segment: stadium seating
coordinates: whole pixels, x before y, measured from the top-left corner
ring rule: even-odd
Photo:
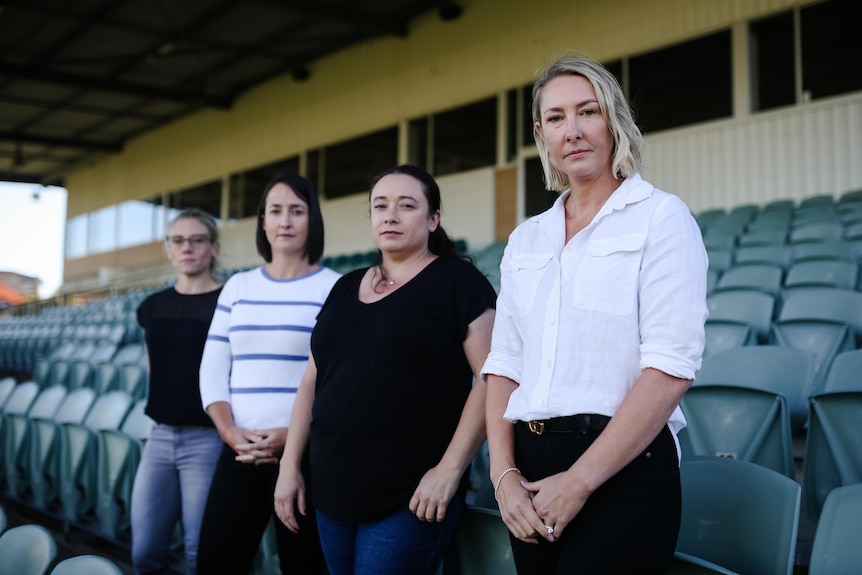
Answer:
[[[707,321],[714,321],[719,320],[745,323],[750,325],[759,342],[766,342],[772,322],[775,305],[775,298],[769,294],[753,290],[738,289],[726,291],[715,292],[707,297],[707,307],[709,311],[709,317]]]
[[[833,489],[843,486],[862,483],[862,386],[862,350],[855,350],[837,355],[823,386],[822,392],[810,398],[809,403],[810,414],[805,446],[803,473],[803,493],[805,506],[809,516],[817,521],[826,498]]]
[[[111,539],[127,538],[130,522],[131,493],[136,470],[140,461],[142,442],[148,435],[153,422],[144,412],[145,400],[138,400],[124,420],[119,430],[109,429],[99,429],[97,440],[97,494],[96,513],[102,534]]]
[[[31,504],[40,509],[50,510],[59,495],[60,478],[59,473],[59,426],[65,423],[73,422],[78,423],[84,420],[95,399],[95,392],[89,388],[80,388],[69,392],[58,408],[53,418],[34,418],[30,420],[31,428],[29,446],[29,478],[31,498]]]
[[[31,429],[29,421],[32,417],[46,418],[53,418],[60,404],[65,397],[67,392],[66,388],[58,385],[41,390],[30,407],[24,412],[10,410],[5,413],[4,436],[4,444],[3,448],[6,484],[6,493],[11,497],[17,499],[23,499],[28,480],[29,449],[28,444]]]
[[[32,524],[28,524],[9,529],[0,536],[0,575],[44,575],[57,554],[56,544],[50,532],[42,526]]]
[[[83,515],[94,509],[96,504],[97,480],[97,432],[102,429],[118,429],[133,403],[132,396],[122,391],[113,391],[97,397],[82,423],[66,422],[60,424],[60,465],[59,469],[60,487],[60,496],[64,517],[71,522],[82,521]]]
[[[793,433],[800,433],[808,416],[807,402],[815,379],[815,357],[812,353],[779,346],[766,345],[735,348],[711,355],[703,358],[701,370],[696,374],[693,387],[707,384],[731,386],[763,390],[782,396],[787,400]]]
[[[707,455],[749,461],[767,467],[794,480],[795,476],[790,418],[785,398],[773,392],[742,387],[705,384],[691,387],[680,403],[688,425],[678,435],[683,458],[695,455]]]
[[[83,555],[72,557],[59,562],[50,572],[50,575],[122,575],[122,571],[117,564],[107,558],[95,555]]]
[[[763,575],[791,575],[795,554],[800,506],[800,488],[797,483],[781,474],[750,462],[714,457],[692,457],[683,459],[680,468],[682,488],[682,521],[676,551],[705,560],[735,572]]]
[[[851,575],[859,572],[862,565],[862,547],[859,543],[859,535],[862,530],[862,484],[837,488],[830,492],[825,501],[818,525],[815,533],[808,572],[809,575]]]
[[[481,575],[488,574],[503,575],[516,574],[508,529],[502,520],[498,511],[471,507],[464,510],[455,531],[455,542],[458,559],[462,575]]]

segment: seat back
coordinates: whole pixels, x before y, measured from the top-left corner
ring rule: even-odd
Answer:
[[[816,521],[828,494],[836,488],[862,482],[862,407],[862,391],[847,391],[821,394],[811,397],[808,431],[806,439],[803,473],[803,495],[807,513]]]
[[[18,499],[23,497],[28,479],[30,418],[35,417],[52,418],[66,393],[66,388],[62,386],[52,386],[41,391],[34,401],[26,415],[21,413],[7,413],[5,416],[3,444],[3,462],[6,481],[6,491],[12,497]]]
[[[818,285],[846,289],[855,289],[858,281],[858,262],[853,261],[817,259],[797,262],[788,269],[787,276],[784,282],[784,287],[793,287],[799,285]]]
[[[834,489],[826,498],[814,538],[808,571],[809,575],[847,575],[859,572],[862,565],[862,547],[859,543],[859,535],[862,530],[862,484]]]
[[[797,244],[792,247],[792,256],[793,262],[799,262],[811,260],[837,260],[856,261],[856,253],[853,245],[848,242],[842,241],[829,241],[827,242],[819,242],[803,243]]]
[[[97,395],[100,395],[107,392],[116,389],[118,380],[118,366],[111,362],[101,362],[94,369],[93,387]]]
[[[0,379],[0,412],[4,411],[5,404],[17,384],[15,378],[10,376]]]
[[[857,342],[857,347],[862,337],[862,293],[855,291],[836,288],[820,287],[820,288],[796,289],[787,291],[783,297],[783,301],[777,320],[806,319],[824,319],[846,323],[853,329]]]
[[[836,355],[856,348],[856,340],[852,330],[846,323],[831,320],[805,319],[796,320],[779,320],[772,324],[772,339],[777,345],[813,353],[815,358],[815,382],[811,393],[818,393]]]
[[[93,378],[93,370],[92,366],[88,360],[77,360],[71,363],[69,370],[67,385],[69,389],[76,389],[82,387],[91,387]]]
[[[59,425],[63,423],[81,423],[92,405],[96,393],[90,388],[81,388],[68,392],[52,418],[31,418],[30,422],[31,426],[29,448],[28,473],[32,502],[37,508],[48,509],[59,495],[60,476],[59,435]]]
[[[775,265],[785,269],[790,266],[792,253],[790,246],[780,245],[769,245],[767,246],[742,246],[737,248],[734,253],[734,260],[737,265],[758,264]]]
[[[757,344],[756,337],[750,325],[742,322],[706,319],[705,328],[705,341],[703,357],[733,348]]]
[[[147,392],[147,375],[146,371],[141,365],[135,364],[126,364],[119,367],[118,389],[137,399],[145,397]]]
[[[813,221],[815,218],[798,227],[794,227],[790,235],[789,242],[792,244],[807,242],[838,241],[843,239],[844,232],[843,227],[837,219],[837,214],[835,220],[831,221]]]
[[[122,575],[122,571],[116,563],[104,557],[93,555],[80,555],[82,556],[71,557],[60,562],[51,570],[50,575]]]
[[[847,351],[836,355],[830,367],[824,382],[822,392],[829,393],[848,391],[862,391],[862,358],[862,350]]]
[[[790,575],[793,568],[797,536],[797,525],[800,508],[800,487],[796,482],[772,470],[749,462],[715,457],[683,458],[680,468],[682,491],[682,518],[677,550],[739,573],[749,573],[761,575]]]
[[[791,420],[792,431],[796,432],[802,429],[808,416],[807,401],[815,381],[815,357],[813,353],[780,346],[763,345],[734,348],[704,357],[701,368],[697,374],[693,385],[711,384],[728,385],[758,389],[771,392],[786,398]]]
[[[9,529],[0,536],[0,575],[44,575],[56,556],[57,551],[55,542],[50,532],[42,526],[32,524],[28,524]]]
[[[516,574],[508,529],[502,520],[499,511],[469,507],[464,510],[455,531],[455,539],[458,559],[462,574],[467,575],[492,574],[499,575]]]
[[[136,401],[126,416],[120,428],[123,433],[139,441],[147,438],[155,422],[145,413],[146,403],[147,399],[141,399]]]
[[[715,564],[699,558],[677,551],[675,554],[667,575],[739,575],[732,571]]]
[[[31,381],[17,384],[9,396],[4,407],[4,413],[11,413],[26,414],[34,401],[39,391],[39,386],[35,382]]]
[[[734,290],[714,293],[707,297],[707,304],[710,319],[741,322],[750,324],[760,342],[766,342],[772,320],[775,306],[775,298],[768,294],[752,290]]]
[[[784,272],[782,268],[776,265],[760,264],[747,264],[743,265],[736,265],[725,270],[717,281],[716,291],[724,291],[730,289],[750,289],[763,291],[774,296],[778,295],[782,286]]]
[[[105,429],[118,429],[132,404],[132,398],[124,392],[114,391],[98,397],[81,425],[67,422],[60,425],[60,495],[64,516],[71,521],[76,521],[96,505],[97,487],[98,442],[96,432]]]
[[[683,458],[694,455],[724,457],[752,462],[781,473],[791,479],[795,478],[790,420],[784,397],[771,392],[739,387],[716,385],[703,385],[689,388],[680,404],[688,425],[678,435]]]
[[[97,490],[96,513],[102,533],[112,539],[118,539],[128,533],[130,525],[131,494],[134,478],[140,459],[140,443],[135,439],[118,430],[102,429],[98,433],[97,474]]]

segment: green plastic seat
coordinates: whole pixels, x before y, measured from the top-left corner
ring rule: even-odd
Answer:
[[[707,319],[705,323],[705,342],[703,354],[704,357],[726,350],[749,345],[756,345],[757,341],[754,332],[749,324],[737,321]]]
[[[862,390],[821,393],[811,398],[808,434],[806,438],[803,478],[804,499],[808,515],[817,521],[827,496],[834,489],[843,486],[862,483]]]
[[[42,526],[31,524],[19,526],[5,531],[0,538],[0,575],[44,575],[55,558],[57,553],[56,544],[50,532]]]
[[[103,535],[116,540],[126,538],[130,528],[131,495],[135,474],[141,458],[141,442],[118,430],[103,429],[98,431],[97,470],[97,492],[96,513],[100,529]]]
[[[93,388],[99,396],[100,395],[116,389],[118,380],[118,366],[111,362],[103,362],[94,367]]]
[[[790,266],[792,253],[790,246],[778,245],[770,245],[768,246],[741,246],[736,248],[734,255],[734,260],[737,265],[756,264],[776,265],[785,269]]]
[[[792,320],[780,320],[773,323],[772,328],[772,339],[776,345],[782,346],[813,353],[815,358],[815,379],[811,392],[815,394],[819,391],[836,355],[843,352],[855,349],[855,337],[851,328],[846,323],[825,319],[796,319]]]
[[[123,392],[127,393],[135,399],[139,399],[145,397],[147,390],[147,373],[144,367],[138,364],[126,364],[119,367],[118,378],[118,389]]]
[[[859,536],[862,531],[862,484],[837,488],[831,491],[826,499],[814,537],[808,573],[812,575],[851,575],[858,574],[862,568],[862,547]]]
[[[817,259],[795,262],[788,270],[783,286],[790,288],[799,285],[817,285],[852,290],[857,287],[859,264],[855,261]]]
[[[50,575],[122,575],[122,571],[116,563],[104,557],[93,555],[80,555],[82,556],[71,557],[60,562],[51,570]]]
[[[682,491],[682,520],[676,551],[696,557],[738,573],[764,575],[791,575],[794,561],[800,505],[800,486],[794,481],[777,472],[749,462],[715,457],[683,457],[680,468]]]
[[[69,365],[69,372],[66,385],[70,389],[76,389],[80,387],[91,387],[93,382],[93,368],[88,360],[76,360]]]
[[[759,342],[765,342],[768,336],[775,306],[775,297],[759,291],[744,289],[716,292],[707,297],[707,304],[710,319],[741,322],[750,324]]]
[[[6,402],[10,396],[16,384],[15,378],[10,376],[0,379],[0,412],[4,411],[4,407]]]
[[[30,418],[36,417],[49,418],[53,417],[67,392],[66,388],[58,385],[49,387],[41,390],[26,413],[11,411],[5,414],[3,455],[3,461],[6,480],[6,491],[9,496],[19,500],[24,497],[25,489],[28,484],[28,457],[30,426]]]
[[[82,423],[67,422],[60,424],[60,463],[59,470],[61,503],[64,517],[73,522],[80,521],[84,515],[95,508],[97,496],[97,432],[103,429],[118,429],[133,403],[132,396],[119,390],[98,396]]]
[[[772,392],[742,387],[718,385],[702,385],[691,387],[682,399],[681,406],[688,425],[678,435],[683,458],[696,455],[723,457],[753,462],[791,478],[795,478],[790,421],[785,398]]]
[[[735,572],[705,560],[677,551],[674,555],[672,563],[667,575],[739,575]]]
[[[95,392],[89,388],[82,388],[68,392],[52,418],[30,418],[29,463],[28,467],[31,502],[35,507],[46,510],[50,508],[59,495],[59,425],[66,422],[82,422],[95,400]]]
[[[693,385],[711,384],[726,385],[764,390],[785,397],[790,416],[792,433],[797,433],[802,430],[807,419],[808,413],[807,400],[813,388],[815,380],[815,357],[813,353],[781,346],[769,345],[758,345],[741,347],[727,350],[704,357],[701,368],[696,375]]]
[[[716,291],[724,291],[730,289],[750,289],[763,291],[773,296],[778,295],[782,286],[784,271],[780,266],[766,264],[746,264],[742,265],[735,265],[725,270],[721,275],[716,286]]]
[[[458,560],[462,575],[483,575],[488,574],[501,575],[516,574],[508,529],[502,520],[498,511],[469,507],[464,510],[455,531],[455,541]]]
[[[3,411],[0,415],[0,461],[5,462],[6,458],[5,448],[6,422],[6,413],[26,414],[36,397],[39,391],[39,386],[34,382],[24,382],[16,385],[8,397]],[[0,481],[5,478],[6,466],[5,463],[0,466]]]

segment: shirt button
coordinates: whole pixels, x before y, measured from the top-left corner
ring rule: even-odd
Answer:
[[[555,325],[556,321],[555,319],[551,319],[549,323],[551,324],[549,325]]]
[[[551,361],[547,361],[546,363],[546,367],[550,368],[551,366]]]
[[[537,402],[538,405],[542,405],[543,404],[543,400],[542,399],[538,399]]]

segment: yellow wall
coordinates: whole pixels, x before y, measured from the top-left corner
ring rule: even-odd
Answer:
[[[633,54],[726,27],[736,22],[785,9],[799,3],[792,0],[586,0],[574,1],[540,0],[463,0],[464,14],[458,21],[444,23],[433,12],[411,24],[408,38],[384,38],[351,48],[313,64],[311,79],[299,84],[286,75],[242,96],[230,111],[204,110],[129,142],[124,151],[71,173],[67,178],[68,218],[125,200],[146,198],[162,192],[180,189],[322,145],[336,142],[408,119],[486,97],[531,81],[536,68],[568,48],[583,50],[601,61]]]

